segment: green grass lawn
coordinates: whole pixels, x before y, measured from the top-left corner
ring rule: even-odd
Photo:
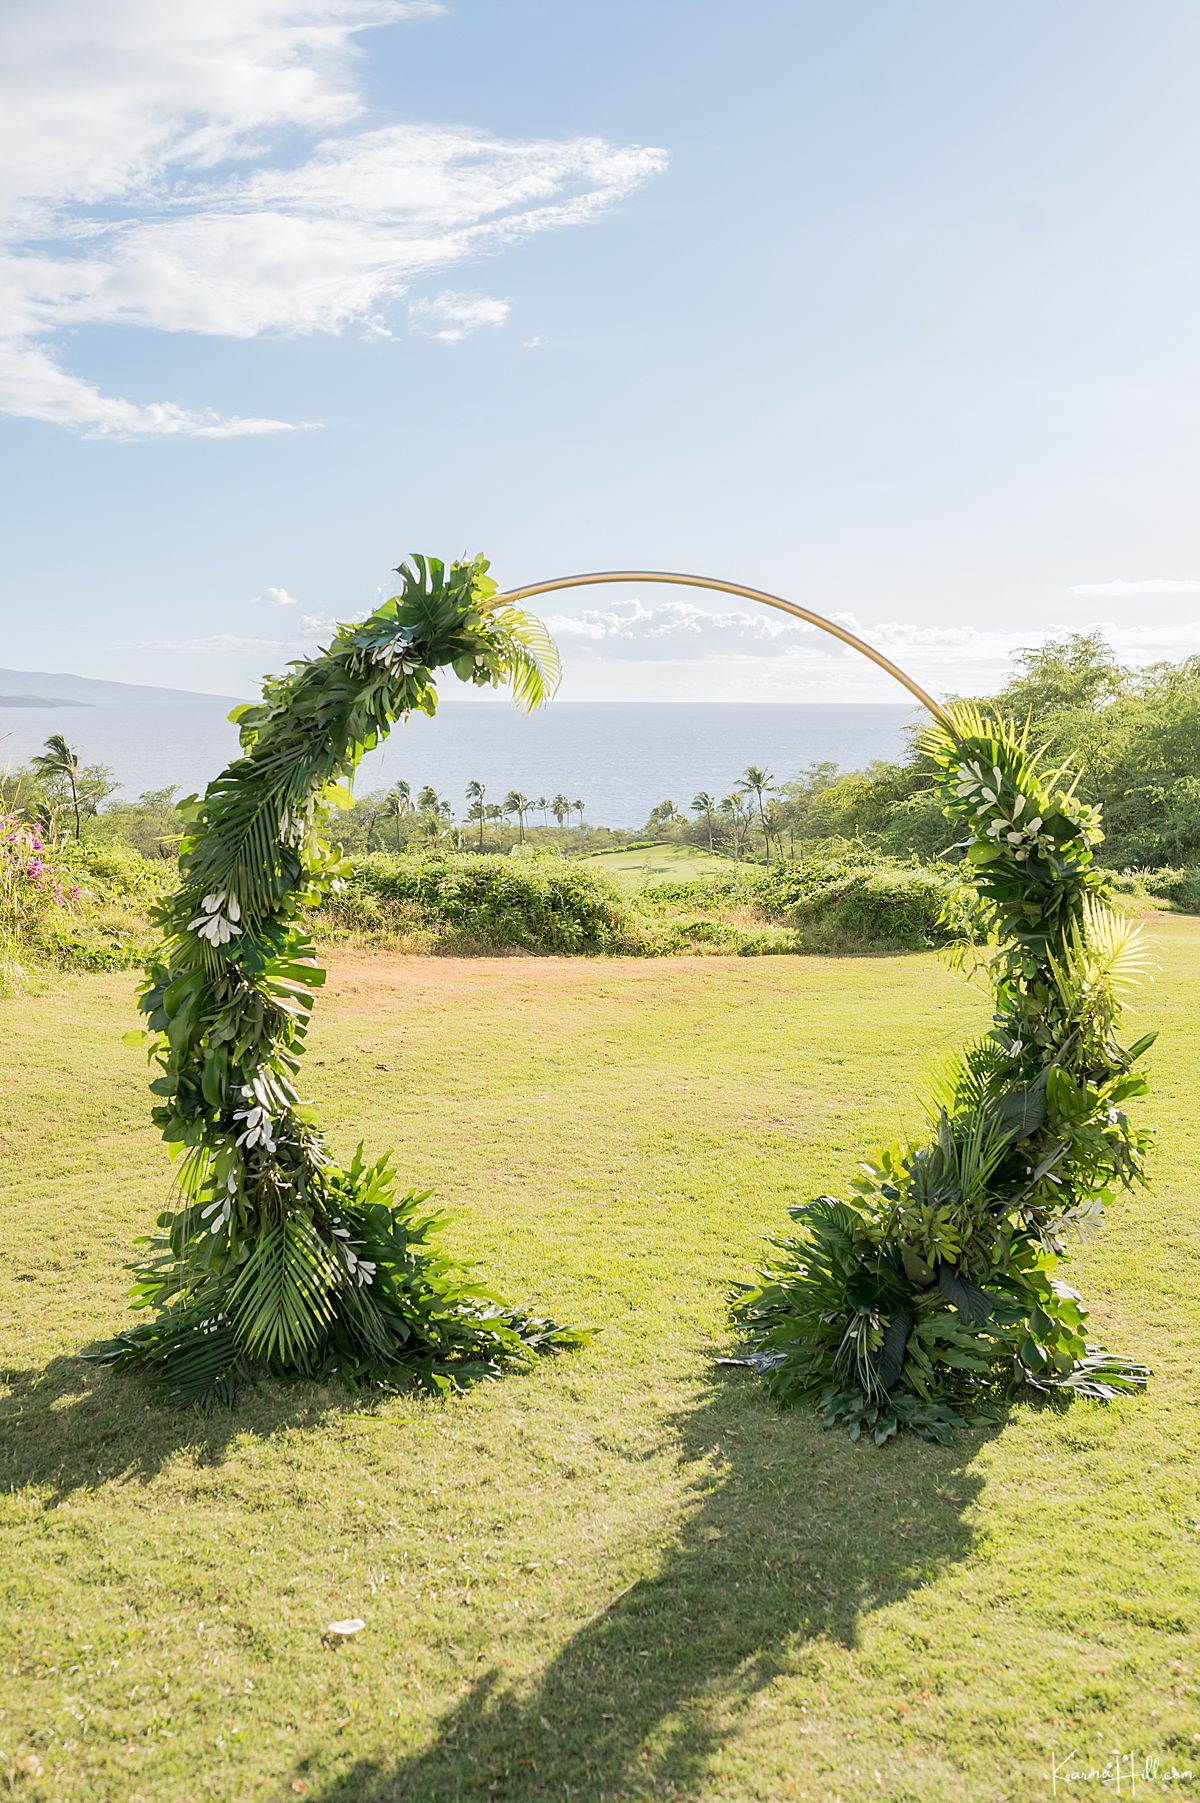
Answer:
[[[589,867],[604,873],[628,893],[659,883],[690,881],[713,876],[738,874],[743,867],[727,856],[710,853],[696,846],[666,844],[589,854],[585,861]],[[751,872],[759,870],[760,866],[750,865]]]
[[[920,1057],[980,1026],[987,1004],[933,957],[466,961],[343,956],[318,1015],[308,1073],[338,1149],[398,1147],[401,1168],[453,1210],[452,1242],[510,1294],[606,1329],[592,1347],[448,1403],[405,1398],[358,1406],[335,1388],[264,1384],[235,1413],[175,1414],[151,1400],[141,1381],[79,1364],[76,1349],[121,1323],[129,1246],[165,1198],[167,1161],[146,1120],[143,1056],[118,1038],[133,1017],[128,977],[81,977],[0,1007],[0,1307],[8,1388],[0,1413],[0,1795],[70,1803],[182,1803],[304,1796],[326,1803],[663,1799],[1005,1803],[1051,1796],[1051,1756],[1090,1766],[1117,1748],[1200,1774],[1200,1496],[1197,1488],[1200,922],[1158,922],[1165,969],[1138,1016],[1164,1030],[1150,1060],[1160,1141],[1151,1188],[1122,1202],[1076,1264],[1099,1337],[1157,1368],[1144,1399],[1019,1408],[946,1449],[907,1439],[876,1452],[765,1405],[751,1377],[713,1364],[727,1344],[724,1297],[790,1203],[845,1184],[859,1155],[913,1117]],[[327,1623],[354,1614],[368,1625],[350,1644],[325,1645]],[[1106,1798],[1114,1789],[1076,1778],[1058,1796]]]

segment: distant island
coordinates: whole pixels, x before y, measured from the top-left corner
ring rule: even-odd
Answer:
[[[246,697],[230,697],[80,676],[64,671],[32,671],[0,667],[0,708],[118,707],[125,714],[142,707],[159,708],[165,705],[175,709],[198,707],[210,712],[216,704],[224,713]]]
[[[29,694],[5,695],[0,693],[0,708],[33,708],[56,707],[88,707],[93,704],[84,700]]]

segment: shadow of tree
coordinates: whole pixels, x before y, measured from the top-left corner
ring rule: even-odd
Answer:
[[[656,1572],[623,1590],[560,1649],[531,1686],[515,1685],[493,1664],[441,1720],[431,1743],[411,1755],[362,1759],[330,1780],[328,1751],[318,1747],[299,1766],[319,1803],[464,1803],[472,1799],[504,1799],[505,1803],[690,1798],[721,1744],[759,1693],[784,1671],[809,1678],[821,1699],[822,1642],[854,1646],[863,1616],[922,1585],[968,1550],[972,1533],[964,1517],[982,1482],[968,1467],[990,1429],[965,1433],[955,1447],[934,1447],[909,1439],[878,1452],[817,1428],[810,1411],[782,1415],[748,1392],[746,1378],[720,1373],[696,1408],[674,1424],[683,1461],[694,1467],[687,1518]]]
[[[79,1490],[119,1481],[150,1481],[170,1458],[186,1449],[203,1465],[221,1464],[233,1437],[316,1427],[331,1410],[363,1406],[343,1390],[301,1382],[263,1384],[245,1392],[236,1409],[216,1408],[207,1413],[169,1407],[146,1379],[134,1373],[112,1373],[76,1357],[57,1357],[41,1368],[0,1370],[6,1393],[0,1397],[0,1492],[29,1488],[49,1492],[48,1507]]]

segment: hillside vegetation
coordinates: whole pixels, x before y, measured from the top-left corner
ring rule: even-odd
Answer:
[[[442,952],[618,953],[653,956],[689,951],[756,953],[809,950],[919,949],[944,942],[951,934],[954,873],[865,855],[824,858],[739,871],[730,863],[720,874],[620,888],[600,871],[608,857],[574,862],[534,852],[523,857],[479,857],[468,854],[382,855],[359,859],[343,891],[317,917],[319,932],[397,949]]]

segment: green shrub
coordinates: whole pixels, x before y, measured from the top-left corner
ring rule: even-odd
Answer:
[[[1147,885],[1154,895],[1171,902],[1185,912],[1200,913],[1200,867],[1192,866],[1180,869],[1164,869],[1146,873]]]
[[[116,841],[99,843],[86,841],[79,844],[69,842],[58,850],[59,862],[72,874],[73,880],[96,901],[102,903],[134,902],[149,908],[177,885],[178,873],[174,864],[158,858],[147,858],[130,846]]]
[[[598,953],[627,948],[632,924],[620,895],[604,878],[581,865],[550,855],[531,855],[519,858],[436,853],[399,856],[374,854],[359,861],[344,890],[327,903],[319,920],[336,935],[347,933],[404,940],[426,950],[448,952]]]
[[[679,881],[667,881],[651,884],[640,890],[637,897],[639,905],[653,914],[669,914],[682,910],[710,914],[750,898],[751,889],[749,881],[735,874],[694,877]]]
[[[748,956],[795,953],[803,949],[800,936],[794,929],[763,923],[753,919],[722,919],[709,914],[669,914],[645,916],[637,922],[635,934],[626,949],[639,955],[658,956],[709,954]]]
[[[23,973],[41,970],[100,970],[133,968],[142,962],[155,936],[149,911],[171,884],[171,868],[160,860],[152,862],[126,846],[68,843],[48,847],[32,824],[9,816],[0,819],[0,989],[20,987]]]
[[[918,949],[947,942],[955,933],[954,899],[960,883],[952,866],[882,859],[865,848],[844,847],[835,854],[777,863],[752,875],[745,872],[655,884],[639,892],[634,902],[638,921],[637,949],[657,955],[673,952],[707,950],[753,955],[765,952],[832,952]]]
[[[753,882],[752,892],[757,907],[766,918],[798,929],[804,950],[917,949],[944,943],[954,935],[950,920],[958,879],[952,867],[880,859],[871,861],[845,858],[832,860],[812,859],[774,865]]]

